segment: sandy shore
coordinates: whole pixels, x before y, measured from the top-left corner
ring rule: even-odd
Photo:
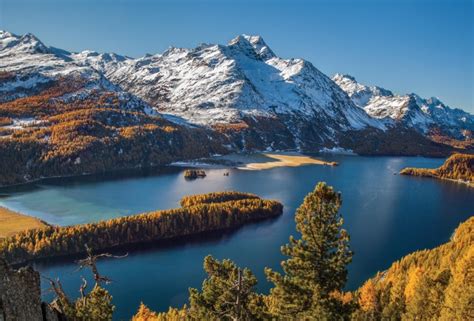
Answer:
[[[10,236],[22,231],[30,229],[38,228],[42,228],[47,226],[47,224],[40,220],[36,218],[15,212],[0,206],[0,239]]]
[[[235,155],[232,160],[240,162],[237,168],[247,170],[261,170],[274,168],[279,167],[294,167],[306,165],[323,165],[334,166],[339,165],[335,162],[331,162],[304,155],[299,154],[281,153],[260,153],[262,154],[246,155],[243,157],[238,157],[241,155]]]
[[[237,154],[232,154],[217,156],[210,158],[184,162],[177,162],[170,164],[174,166],[200,168],[212,168],[216,169],[229,168],[236,168],[246,170],[260,170],[269,169],[277,167],[294,167],[306,165],[316,165],[337,166],[338,162],[326,161],[297,153],[286,153],[268,152],[266,153],[257,153],[245,154],[241,153]]]

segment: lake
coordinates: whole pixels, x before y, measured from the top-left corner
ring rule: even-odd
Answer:
[[[343,199],[342,213],[345,221],[345,227],[351,235],[351,246],[355,254],[349,269],[348,289],[354,289],[378,271],[388,268],[392,262],[415,250],[433,247],[447,241],[458,224],[474,214],[474,189],[462,184],[425,178],[395,175],[402,167],[438,167],[444,160],[416,157],[370,157],[327,155],[324,159],[341,163],[337,167],[310,165],[298,167],[282,167],[259,171],[231,169],[208,169],[206,178],[193,181],[184,181],[182,168],[168,167],[137,175],[119,174],[47,180],[36,184],[0,190],[0,205],[38,217],[50,223],[64,225],[89,222],[147,211],[177,207],[179,199],[184,195],[214,191],[233,190],[255,193],[263,197],[280,200],[284,205],[284,214],[279,218],[245,226],[235,231],[190,238],[186,240],[144,245],[114,252],[118,254],[129,252],[127,258],[103,260],[99,265],[100,272],[115,281],[108,286],[116,308],[116,320],[129,319],[142,301],[156,311],[167,310],[168,306],[182,306],[187,300],[189,287],[200,287],[205,275],[202,269],[203,258],[210,253],[219,259],[230,258],[241,266],[249,267],[259,278],[258,290],[266,292],[270,285],[265,280],[263,267],[278,268],[282,258],[279,249],[295,231],[294,212],[308,192],[312,190],[317,182],[324,181],[342,193]],[[78,271],[73,258],[36,262],[35,266],[43,275],[60,278],[66,290],[72,295],[77,295],[82,275],[89,276],[87,271]],[[45,292],[46,299],[52,295]],[[228,170],[231,175],[223,176]]]

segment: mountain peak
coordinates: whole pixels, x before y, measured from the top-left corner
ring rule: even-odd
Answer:
[[[357,80],[352,76],[348,74],[337,73],[331,78],[335,81],[337,80],[341,81],[345,79],[355,82],[357,82]]]
[[[31,33],[27,33],[21,36],[16,35],[7,31],[1,30],[0,33],[0,50],[8,48],[12,48],[14,47],[21,51],[25,52],[38,53],[49,53],[48,47],[43,44],[38,38]]]
[[[7,47],[16,44],[18,41],[19,37],[9,32],[4,30],[0,30],[0,50],[2,50]]]
[[[0,30],[0,39],[4,39],[6,38],[13,37],[15,36],[11,33],[5,30]]]
[[[276,56],[273,52],[267,45],[261,36],[257,35],[249,35],[243,34],[236,37],[229,42],[229,47],[233,48],[237,48],[247,54],[253,54],[262,59],[267,60],[276,57]]]

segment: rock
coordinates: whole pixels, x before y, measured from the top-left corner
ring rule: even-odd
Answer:
[[[49,304],[41,302],[40,277],[39,273],[30,267],[22,268],[18,270],[12,269],[4,260],[0,259],[0,321],[56,321],[63,320]]]

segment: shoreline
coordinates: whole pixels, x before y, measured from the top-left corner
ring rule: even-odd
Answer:
[[[459,183],[465,184],[469,187],[474,187],[474,173],[473,169],[474,161],[474,155],[468,154],[461,154],[454,154],[447,158],[442,165],[437,168],[424,168],[408,167],[401,169],[399,173],[403,175],[419,177],[427,177]]]
[[[44,228],[50,226],[48,223],[43,221],[36,217],[29,215],[17,212],[3,206],[0,206],[0,240],[16,234],[27,230]]]
[[[241,153],[237,153],[225,155],[221,155],[203,159],[199,159],[188,161],[176,162],[169,164],[169,166],[186,167],[209,169],[233,168],[243,170],[263,170],[281,167],[296,167],[308,165],[312,165],[335,166],[340,165],[336,162],[332,161],[326,161],[322,159],[296,152],[256,152],[247,154]]]
[[[129,173],[138,173],[142,171],[151,171],[165,167],[200,167],[197,165],[205,166],[210,169],[237,168],[239,164],[211,163],[202,163],[204,159],[205,161],[228,157],[230,155],[236,155],[247,156],[257,154],[274,153],[272,152],[257,151],[249,154],[243,153],[227,154],[227,155],[195,159],[186,160],[171,162],[164,164],[150,166],[140,167],[133,166],[124,168],[110,169],[104,171],[76,174],[71,174],[47,176],[39,177],[20,182],[9,184],[0,184],[0,194],[3,188],[4,189],[19,187],[30,186],[36,183],[42,182],[53,179],[73,178],[86,177],[91,177],[99,175],[113,175],[124,172]],[[370,157],[407,157],[440,158],[444,158],[444,156],[434,156],[419,154],[420,155],[388,154],[352,154],[349,156]],[[294,151],[273,152],[277,154],[286,154],[299,153]],[[322,155],[349,155],[347,154],[323,152]]]
[[[398,175],[409,176],[413,177],[426,178],[437,180],[446,181],[464,185],[466,185],[471,188],[474,188],[474,182],[464,181],[465,180],[446,178],[440,177],[433,175],[416,175],[412,174],[404,173],[399,172]]]
[[[248,161],[242,166],[238,166],[237,169],[248,170],[262,170],[275,168],[280,167],[296,167],[308,165],[338,166],[337,162],[324,161],[324,160],[298,153],[261,153],[261,155],[269,160],[262,162],[257,161],[255,162]]]

